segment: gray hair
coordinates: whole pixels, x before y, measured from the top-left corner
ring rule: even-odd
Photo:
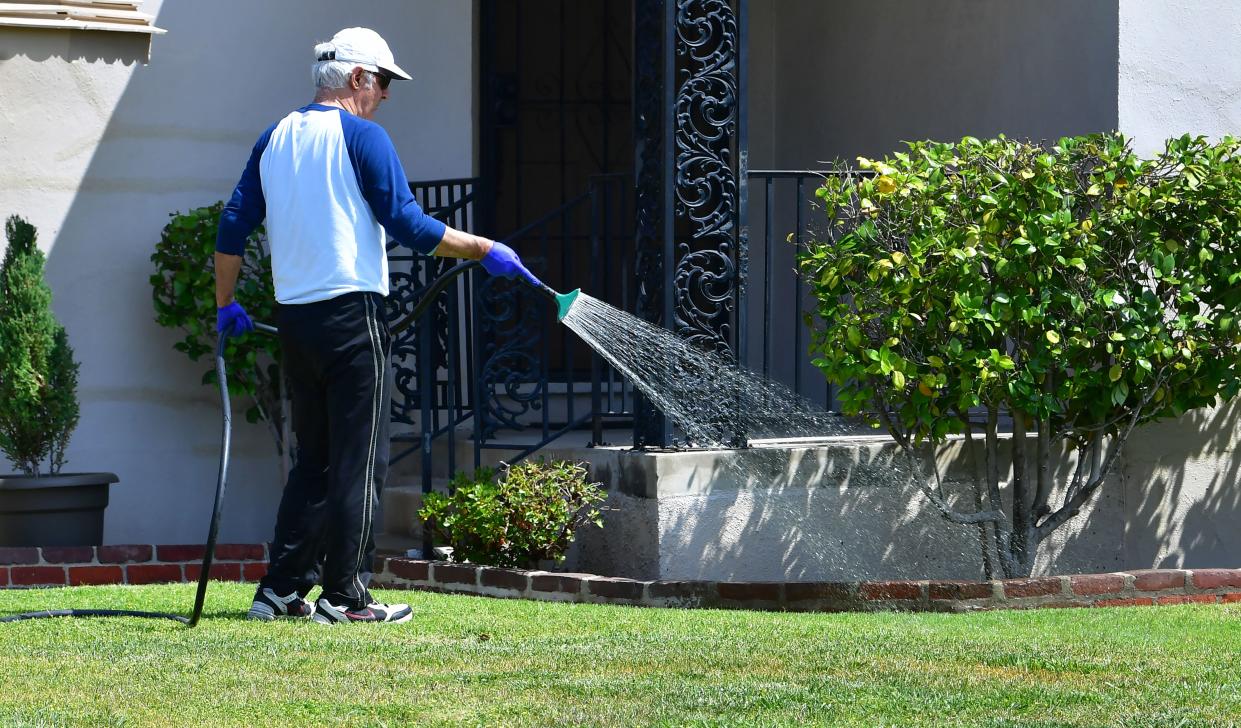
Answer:
[[[315,61],[312,67],[312,76],[316,89],[337,89],[346,88],[352,71],[360,64],[334,60]],[[331,42],[326,42],[315,45],[314,52],[316,59],[327,56],[335,50],[335,46]],[[364,88],[369,88],[374,81],[369,73],[364,76]]]

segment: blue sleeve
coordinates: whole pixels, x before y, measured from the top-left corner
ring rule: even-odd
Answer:
[[[261,182],[259,164],[275,126],[271,125],[260,137],[253,149],[244,171],[229,201],[223,209],[217,234],[216,251],[237,256],[243,255],[247,238],[266,217],[266,205]]]
[[[413,197],[405,174],[389,136],[379,125],[342,113],[342,123],[348,153],[358,179],[362,194],[387,233],[398,242],[423,254],[431,254],[442,240],[447,225],[426,214]]]

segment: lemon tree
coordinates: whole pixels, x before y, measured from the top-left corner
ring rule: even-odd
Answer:
[[[1230,138],[1216,143],[1188,136],[1174,139],[1153,159],[1140,158],[1120,134],[1064,138],[1052,147],[1012,140],[966,138],[957,143],[918,142],[881,160],[859,159],[856,167],[839,165],[817,192],[827,218],[824,229],[799,257],[799,268],[817,300],[817,314],[809,317],[816,366],[840,388],[843,409],[884,428],[923,469],[922,491],[946,519],[980,529],[985,570],[1011,576],[1030,574],[1038,545],[1069,519],[1103,486],[1133,428],[1233,397],[1239,389],[1237,304],[1241,304],[1241,142]],[[984,438],[985,466],[976,481],[972,510],[953,506],[943,492],[934,460],[924,455],[955,435]],[[1067,451],[1073,462],[1066,478],[1056,480],[1052,463]],[[1012,448],[1001,448],[998,431],[1005,416],[1012,416]]]

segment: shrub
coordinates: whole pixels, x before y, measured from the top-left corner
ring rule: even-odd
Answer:
[[[1174,138],[1155,159],[1140,159],[1119,134],[1063,139],[1052,148],[1004,139],[965,139],[958,144],[920,142],[881,161],[858,160],[871,178],[840,166],[818,191],[828,217],[827,235],[803,252],[798,265],[819,303],[811,347],[825,376],[840,386],[843,411],[867,416],[886,430],[918,466],[917,445],[939,445],[954,433],[974,434],[967,416],[972,408],[986,411],[984,473],[976,484],[974,511],[957,510],[944,498],[933,458],[919,487],[948,520],[980,527],[988,576],[992,547],[1006,576],[1030,573],[1038,544],[1079,511],[1111,471],[1126,439],[1136,426],[1229,398],[1238,391],[1236,308],[1241,299],[1241,142],[1230,138],[1213,145],[1202,138]],[[1014,434],[1009,462],[1000,463],[996,424],[1004,411],[1012,416]],[[1066,444],[1077,460],[1064,482],[1054,482],[1050,459]],[[1011,466],[1010,499],[1002,498],[1001,485]],[[1027,431],[1038,432],[1033,448],[1027,447]],[[1026,476],[1029,458],[1035,462],[1035,478]]]
[[[425,523],[431,524],[438,536],[452,546],[455,560],[506,567],[532,567],[542,560],[563,560],[577,528],[589,522],[602,527],[601,513],[595,506],[606,498],[598,483],[588,483],[586,465],[564,461],[538,462],[526,461],[508,467],[498,481],[492,469],[480,469],[471,477],[461,472],[452,480],[452,495],[429,493],[419,515]]]
[[[52,294],[44,279],[45,257],[36,245],[36,229],[20,217],[12,216],[6,222],[7,250],[0,268],[0,429],[0,450],[26,475],[39,476],[43,461],[49,460],[49,473],[58,473],[65,462],[65,450],[79,417],[77,394],[78,368],[64,328],[57,322],[51,310]]]
[[[162,326],[180,329],[183,335],[173,346],[197,363],[205,354],[209,358],[202,376],[202,384],[214,384],[216,380],[213,357],[217,342],[214,267],[215,242],[223,202],[172,215],[151,258],[157,271],[150,276],[156,320]],[[249,403],[245,414],[248,422],[266,421],[279,452],[284,453],[279,341],[277,337],[260,334],[229,338],[226,349],[230,395],[246,397]],[[273,322],[275,305],[269,252],[261,228],[249,239],[235,296],[253,320]]]

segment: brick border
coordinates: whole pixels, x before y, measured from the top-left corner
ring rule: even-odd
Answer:
[[[898,610],[903,611],[960,612],[1011,609],[1156,605],[1183,603],[1241,603],[1241,569],[1171,569],[1027,578],[983,582],[936,580],[853,582],[765,582],[647,581],[573,573],[532,571],[391,557],[378,558],[373,586],[380,588],[419,590],[505,598],[661,607],[708,608],[825,612]]]
[[[82,547],[41,547],[0,548],[0,588],[29,588],[95,585],[197,582],[205,549],[204,545],[107,545]],[[263,544],[218,544],[211,570],[212,578],[220,580],[254,582],[266,574],[268,559],[267,547]]]
[[[648,581],[573,573],[522,570],[381,556],[377,560],[374,587],[527,599],[655,607],[718,608],[820,612],[903,610],[908,611],[961,612],[1006,609],[1155,605],[1189,603],[1241,603],[1241,569],[1162,569],[989,581],[909,580],[858,582],[766,582]],[[203,545],[113,545],[93,547],[0,548],[0,588],[27,588],[87,585],[195,582],[199,577]],[[256,582],[266,573],[268,553],[264,544],[218,544],[211,576],[219,580]]]

